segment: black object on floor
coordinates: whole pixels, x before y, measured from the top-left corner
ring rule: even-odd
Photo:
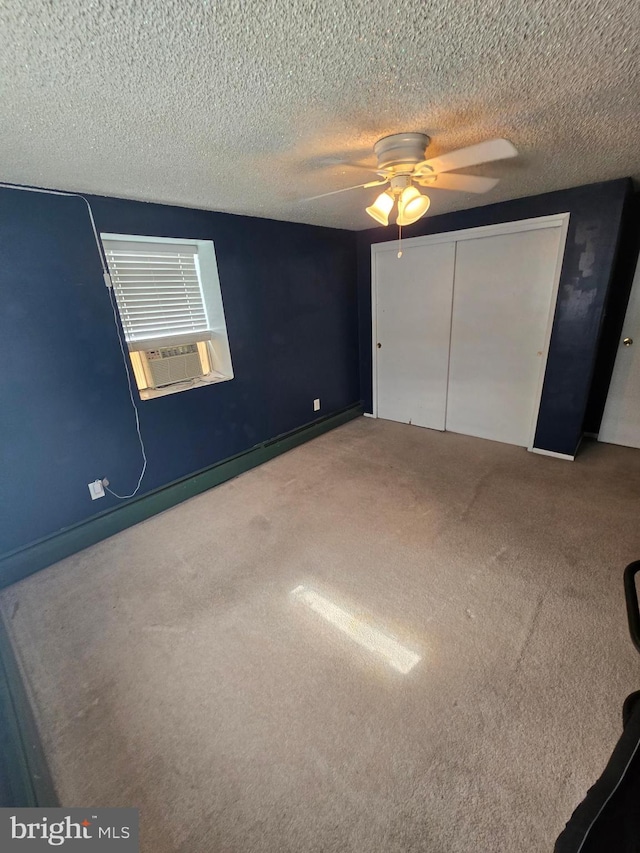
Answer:
[[[640,853],[640,691],[636,691],[626,698],[623,709],[623,733],[603,773],[574,812],[566,827],[558,838],[554,850],[558,853]],[[636,575],[640,573],[640,560],[630,564],[625,570],[624,581],[630,634],[635,646],[640,653],[640,613],[636,585]]]

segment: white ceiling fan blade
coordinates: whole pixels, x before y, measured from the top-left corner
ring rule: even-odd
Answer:
[[[299,201],[304,202],[318,199],[349,191],[357,189],[374,187],[375,186],[380,186],[387,183],[387,179],[374,181],[354,186],[344,188],[332,191],[311,197],[308,197]]]
[[[420,171],[425,166],[431,169],[436,173],[447,172],[476,165],[509,158],[517,156],[517,149],[507,139],[493,139],[460,149],[455,150],[424,161],[416,166],[416,170]]]
[[[499,179],[471,175],[448,173],[441,173],[436,176],[419,178],[416,179],[419,184],[431,188],[481,194],[490,191],[499,183]]]

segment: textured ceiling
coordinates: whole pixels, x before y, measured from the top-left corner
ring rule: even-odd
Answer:
[[[502,178],[498,187],[482,197],[431,189],[432,214],[623,176],[640,177],[638,122],[640,111],[640,14],[631,0],[434,0],[430,2],[371,0],[148,0],[2,0],[0,16],[0,180],[356,229],[373,225],[363,208],[378,194],[374,188],[308,202],[298,199],[375,178],[348,165],[352,161],[375,165],[371,147],[380,136],[399,131],[423,131],[433,137],[428,156],[497,136],[509,138],[521,152],[520,158],[468,171]]]

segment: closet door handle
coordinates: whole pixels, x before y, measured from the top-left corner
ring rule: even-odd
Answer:
[[[380,342],[377,343],[377,347],[379,350],[382,346]]]
[[[633,343],[633,339],[629,337],[625,337],[623,340],[623,344],[626,348],[627,347],[631,346]]]

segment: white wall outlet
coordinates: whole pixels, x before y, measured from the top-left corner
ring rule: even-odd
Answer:
[[[103,480],[98,479],[88,484],[89,492],[90,490],[91,499],[94,500],[105,496],[105,493],[102,481]]]
[[[313,400],[313,410],[315,411],[319,411],[321,406],[319,397]]]

